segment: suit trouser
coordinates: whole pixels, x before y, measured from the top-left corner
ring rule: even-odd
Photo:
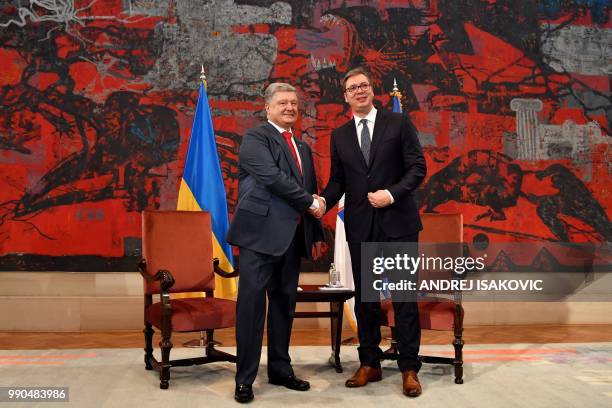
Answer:
[[[288,349],[295,310],[300,261],[304,246],[303,229],[300,225],[287,251],[282,256],[276,256],[264,254],[244,248],[240,248],[239,264],[240,272],[237,305],[236,336],[237,348],[237,363],[236,384],[252,384],[256,377],[260,360],[266,311],[266,293],[268,300],[268,322],[267,326],[268,378],[282,378],[293,375]]]
[[[380,348],[381,334],[380,328],[381,320],[381,307],[380,302],[361,302],[361,243],[352,243],[348,243],[351,256],[353,275],[355,286],[355,311],[358,329],[358,336],[360,344],[358,351],[361,364],[373,367],[380,367],[380,360],[383,354]],[[413,370],[418,372],[421,366],[418,356],[421,335],[418,311],[418,304],[414,302],[392,302],[395,315],[395,328],[399,351],[398,366],[401,371]],[[398,238],[389,238],[374,221],[369,238],[364,242],[418,242],[418,232]]]

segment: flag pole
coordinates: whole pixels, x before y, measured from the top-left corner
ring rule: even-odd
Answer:
[[[402,94],[399,90],[396,79],[394,78],[393,88],[391,93],[390,94],[394,101],[393,111],[396,112],[402,112],[403,110],[401,103],[402,95]],[[396,100],[397,102],[397,107],[396,104]]]
[[[205,348],[210,345],[215,346],[222,346],[222,343],[213,339],[211,331],[200,331],[200,335],[199,339],[194,339],[184,342],[183,345],[184,347],[193,348]],[[201,72],[199,78],[205,89],[207,88],[206,76],[203,64],[201,64]]]
[[[207,86],[206,77],[204,68],[203,64],[201,64],[201,69],[200,80],[204,85],[206,89]]]
[[[390,95],[393,101],[393,112],[402,113],[403,111],[401,101],[402,95],[398,88],[396,79],[394,77],[393,87],[392,91]],[[396,336],[393,327],[391,330],[391,337],[384,338],[390,340],[390,347],[383,352],[384,357],[390,359],[397,359],[398,350]],[[387,298],[391,297],[388,291],[385,292],[383,292],[383,297]]]

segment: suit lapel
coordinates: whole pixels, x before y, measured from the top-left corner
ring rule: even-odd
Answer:
[[[351,119],[348,123],[348,131],[347,136],[350,147],[353,152],[353,154],[365,170],[367,170],[368,166],[364,158],[361,150],[359,145],[357,132],[355,124],[354,119]]]
[[[269,123],[265,124],[273,136],[273,140],[275,140],[279,145],[285,157],[285,159],[288,163],[294,176],[302,183],[303,182],[302,177],[295,161],[288,145],[281,133],[273,126]],[[298,155],[300,149],[298,147]]]
[[[304,150],[304,142],[298,139],[294,136],[297,147],[297,152],[300,158],[302,165],[302,173],[299,178],[303,181],[307,180],[307,175],[306,173],[311,167],[309,163],[309,158],[305,151]]]
[[[374,161],[377,150],[383,139],[384,139],[385,131],[388,122],[384,116],[385,116],[382,110],[379,109],[377,112],[376,117],[372,138],[372,142],[370,152],[370,161],[369,165],[371,166]]]

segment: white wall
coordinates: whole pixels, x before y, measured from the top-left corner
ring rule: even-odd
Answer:
[[[19,272],[0,272],[0,331],[84,331],[107,330],[142,330],[143,312],[142,279],[138,273]],[[612,324],[611,302],[470,302],[465,304],[465,325],[561,324]],[[329,319],[295,319],[295,328],[329,327]],[[300,284],[321,284],[327,281],[327,273],[307,273],[300,276]],[[298,310],[319,311],[329,311],[329,305],[325,303],[312,304],[298,304]]]

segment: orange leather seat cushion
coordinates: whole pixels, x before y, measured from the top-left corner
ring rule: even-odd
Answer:
[[[172,315],[171,322],[173,331],[198,331],[202,330],[223,328],[235,326],[236,314],[236,302],[229,300],[217,298],[201,298],[187,298],[170,300],[172,308]],[[155,327],[161,328],[161,302],[153,304],[146,309],[145,314],[145,319]]]
[[[418,303],[419,309],[419,318],[421,329],[436,330],[444,330],[451,331],[454,327],[454,320],[455,302],[451,301],[422,301]]]

